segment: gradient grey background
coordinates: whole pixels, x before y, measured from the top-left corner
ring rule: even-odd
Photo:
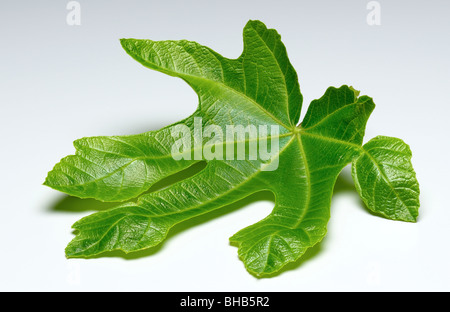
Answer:
[[[81,0],[81,26],[67,26],[67,1],[1,1],[0,5],[0,124],[1,145],[0,290],[76,291],[107,290],[188,291],[410,291],[450,290],[449,241],[450,237],[449,176],[449,156],[450,18],[450,1],[381,0],[381,26],[369,26],[366,22],[368,0],[323,1],[155,1]],[[90,260],[65,260],[64,248],[73,236],[69,226],[92,211],[69,212],[58,209],[65,196],[41,185],[47,173],[60,158],[74,152],[72,141],[85,136],[131,134],[159,128],[188,116],[196,109],[197,95],[182,81],[144,68],[123,52],[118,39],[125,37],[159,40],[188,39],[208,46],[230,58],[238,57],[242,49],[242,29],[248,19],[258,19],[281,34],[291,61],[298,73],[304,100],[303,116],[310,101],[321,96],[327,87],[348,84],[373,97],[377,106],[367,126],[366,140],[378,135],[396,136],[405,140],[413,151],[413,162],[421,187],[421,206],[419,222],[414,224],[389,221],[368,214],[354,192],[336,192],[332,204],[328,236],[306,258],[275,278],[259,280],[248,274],[237,257],[237,248],[228,245],[228,238],[238,230],[266,216],[274,206],[270,200],[260,200],[233,212],[182,230],[172,237],[155,253],[136,259],[109,257]]]

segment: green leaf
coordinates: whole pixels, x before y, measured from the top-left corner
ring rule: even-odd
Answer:
[[[252,118],[258,118],[262,113],[265,120],[279,124],[289,129],[297,124],[301,109],[302,99],[296,73],[288,59],[285,47],[281,41],[280,35],[274,29],[267,29],[265,25],[258,21],[249,21],[244,29],[244,51],[238,59],[232,60],[225,58],[208,48],[197,43],[184,40],[178,41],[162,41],[156,42],[149,40],[122,39],[121,43],[126,52],[144,66],[183,79],[188,82],[198,94],[200,98],[199,107],[204,114],[213,117],[218,110],[226,106],[235,124],[239,116],[232,114],[244,110],[249,112]],[[245,120],[249,116],[243,116]]]
[[[326,228],[330,215],[330,206],[333,188],[340,171],[360,152],[360,145],[367,120],[374,107],[372,100],[367,97],[356,98],[354,92],[349,88],[344,86],[338,89],[330,88],[321,99],[312,102],[305,118],[305,123],[295,133],[289,147],[289,151],[281,161],[278,170],[265,174],[268,187],[275,193],[276,205],[272,213],[263,220],[235,234],[230,240],[239,246],[239,255],[249,271],[258,276],[278,272],[285,264],[296,260],[309,248],[320,242],[326,233]]]
[[[240,258],[249,272],[257,276],[271,275],[302,256],[306,250],[321,241],[325,234],[330,214],[330,205],[335,181],[343,168],[364,153],[361,146],[367,121],[374,107],[372,99],[347,86],[329,88],[320,99],[312,101],[302,123],[298,125],[302,101],[297,75],[287,57],[286,50],[278,33],[258,21],[250,21],[244,28],[244,51],[238,59],[227,59],[208,48],[189,41],[161,41],[122,39],[121,43],[127,53],[144,66],[184,80],[192,87],[199,97],[199,107],[189,118],[160,130],[133,136],[102,137],[86,138],[75,142],[76,154],[65,158],[48,174],[45,184],[56,189],[78,197],[98,199],[104,201],[123,201],[136,199],[112,209],[95,213],[75,223],[76,236],[66,249],[66,257],[88,257],[115,250],[134,252],[160,244],[174,225],[233,203],[260,191],[271,191],[276,197],[274,210],[264,219],[238,232],[229,239],[237,247]],[[193,176],[153,192],[144,193],[155,183],[198,162],[206,160],[206,167]],[[257,141],[248,133],[242,136],[222,138],[231,126],[259,130]],[[186,125],[188,144],[180,150],[172,148],[180,141],[173,136],[173,130]],[[251,154],[251,148],[256,141],[260,151],[264,141],[270,146],[270,155]],[[199,125],[202,129],[215,126],[214,137],[198,131]],[[204,155],[208,151],[221,152],[224,157],[209,158]],[[238,153],[240,148],[244,148],[244,155]],[[261,127],[272,130],[264,132]]]
[[[63,158],[48,175],[44,184],[65,193],[82,198],[93,198],[103,201],[117,202],[132,199],[150,188],[156,182],[193,164],[193,161],[185,160],[175,161],[172,156],[170,146],[174,144],[174,139],[170,134],[170,127],[159,130],[145,133],[140,135],[84,138],[73,142],[77,150],[76,154]],[[193,116],[179,123],[193,128]]]
[[[419,199],[419,185],[411,161],[412,154],[408,145],[401,140],[397,138],[382,136],[378,136],[363,146],[363,152],[358,158],[353,161],[352,168],[352,174],[358,192],[365,203],[370,210],[389,219],[396,220],[414,222],[416,221],[420,204]]]

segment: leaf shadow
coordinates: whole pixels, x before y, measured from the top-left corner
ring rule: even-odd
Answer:
[[[126,260],[132,260],[151,256],[161,251],[169,240],[181,233],[196,226],[232,213],[258,201],[266,201],[275,202],[275,198],[272,192],[268,191],[260,191],[229,205],[220,208],[205,214],[192,218],[174,226],[169,232],[164,242],[156,246],[140,251],[133,252],[128,254],[122,251],[114,251],[102,253],[98,255],[88,257],[88,259],[93,259],[109,257],[119,257]],[[82,199],[75,197],[65,195],[47,209],[49,212],[72,213],[80,213],[102,211],[112,208],[120,204],[116,202],[111,203],[103,202],[93,199]],[[201,171],[207,165],[203,162],[199,162],[180,172],[166,178],[155,184],[147,193],[153,192],[162,189],[179,181],[192,176]],[[323,248],[326,237],[323,240],[307,250],[303,256],[296,261],[288,264],[282,269],[274,274],[262,276],[257,278],[268,278],[277,276],[287,271],[293,270],[301,266],[313,258],[319,255]],[[344,171],[338,177],[334,188],[333,195],[344,192],[353,192],[355,189],[352,180],[347,177]]]

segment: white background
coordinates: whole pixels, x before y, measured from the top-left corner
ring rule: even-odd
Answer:
[[[450,233],[448,142],[449,129],[450,45],[450,3],[446,1],[381,1],[381,26],[369,26],[366,21],[368,0],[331,1],[81,1],[81,26],[70,26],[66,24],[67,1],[2,1],[0,5],[0,118],[1,136],[0,291],[325,291],[450,291],[449,241]],[[237,256],[237,249],[228,243],[228,238],[234,233],[266,216],[272,210],[273,202],[267,197],[241,204],[241,208],[194,220],[176,228],[162,246],[134,257],[112,256],[87,260],[66,260],[63,249],[73,237],[70,227],[75,221],[103,206],[94,202],[71,199],[42,185],[48,171],[63,157],[74,152],[72,141],[85,136],[132,134],[156,129],[184,118],[196,110],[197,96],[183,81],[146,69],[126,55],[117,39],[125,37],[159,40],[189,39],[210,47],[230,58],[238,57],[242,50],[242,29],[248,19],[258,19],[281,34],[291,61],[298,73],[304,99],[303,115],[311,99],[320,97],[328,86],[352,85],[362,93],[373,97],[377,106],[367,126],[366,141],[377,134],[403,138],[413,150],[413,162],[421,187],[420,217],[417,224],[389,221],[369,214],[353,190],[346,169],[333,198],[328,233],[322,243],[310,250],[304,258],[274,278],[258,279],[247,273]]]

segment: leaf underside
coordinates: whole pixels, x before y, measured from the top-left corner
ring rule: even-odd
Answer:
[[[415,222],[418,216],[418,210],[420,205],[419,198],[419,186],[411,161],[412,154],[408,145],[401,140],[397,138],[382,136],[377,136],[363,146],[363,151],[360,156],[353,161],[352,168],[352,174],[358,192],[368,208],[372,211],[392,220],[397,220]]]
[[[257,276],[265,276],[277,272],[287,264],[300,258],[306,250],[323,240],[330,215],[330,204],[334,185],[338,175],[345,166],[353,162],[353,174],[358,191],[369,209],[393,220],[416,221],[419,189],[410,160],[411,154],[405,143],[396,138],[378,137],[362,147],[366,123],[375,106],[372,99],[347,86],[328,89],[320,99],[312,101],[302,123],[298,125],[302,101],[297,75],[289,60],[279,34],[258,21],[250,21],[244,28],[244,51],[238,59],[227,59],[208,48],[191,41],[161,41],[122,39],[121,44],[129,55],[146,67],[185,80],[199,96],[199,106],[192,115],[176,124],[140,135],[85,138],[75,141],[76,154],[62,159],[48,175],[44,184],[73,196],[111,202],[126,202],[116,208],[95,213],[80,220],[72,226],[78,233],[65,250],[68,258],[89,257],[108,251],[121,250],[127,253],[146,249],[161,243],[174,225],[194,217],[228,205],[263,190],[271,191],[276,199],[274,210],[266,218],[234,234],[229,240],[238,247],[238,254],[248,271]],[[279,126],[279,134],[267,134],[267,139],[279,139],[279,151],[268,160],[246,158],[242,160],[206,160],[206,167],[193,176],[152,193],[145,193],[155,183],[200,161],[192,159],[174,160],[171,148],[176,141],[170,133],[174,126],[184,124],[194,133],[196,118],[201,118],[202,126],[217,125],[225,132],[227,125]],[[205,147],[210,138],[203,138],[199,145]],[[264,170],[277,163],[277,170]],[[195,145],[190,152],[197,153]],[[242,142],[248,147],[249,139]],[[231,142],[222,142],[224,147]]]

